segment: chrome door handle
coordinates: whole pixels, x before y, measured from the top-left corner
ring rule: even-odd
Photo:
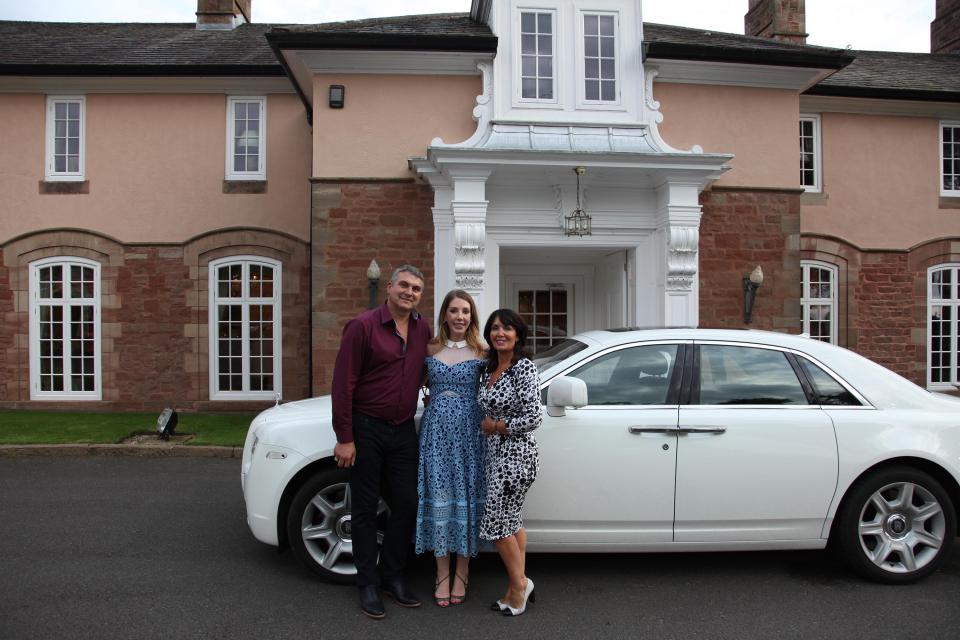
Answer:
[[[697,427],[679,427],[678,430],[681,434],[699,433],[716,434],[722,434],[726,432],[726,427],[722,426],[701,426]]]
[[[665,434],[674,434],[678,432],[678,428],[674,425],[632,425],[628,427],[629,433],[634,434],[650,433]]]

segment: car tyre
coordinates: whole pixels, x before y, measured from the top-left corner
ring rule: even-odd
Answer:
[[[296,491],[286,515],[287,535],[289,546],[297,560],[310,570],[329,581],[343,583],[352,582],[357,574],[354,562],[351,523],[351,499],[348,470],[337,468],[327,468],[317,472],[307,479]],[[384,524],[388,515],[386,504],[381,499],[378,509],[378,543],[382,543]]]
[[[952,501],[938,481],[925,472],[909,467],[898,466],[877,470],[857,482],[848,493],[839,513],[835,532],[836,549],[855,571],[868,579],[889,584],[906,584],[920,579],[936,570],[949,553],[956,534],[956,515]]]

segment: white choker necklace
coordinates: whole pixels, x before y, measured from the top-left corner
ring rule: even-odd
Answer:
[[[453,349],[459,349],[463,348],[467,346],[466,340],[456,341],[451,340],[447,339],[445,342],[446,347]]]

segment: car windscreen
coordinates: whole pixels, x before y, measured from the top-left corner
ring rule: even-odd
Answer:
[[[538,369],[541,373],[570,356],[579,352],[587,348],[587,344],[574,339],[567,339],[554,345],[548,349],[535,355],[532,359]]]

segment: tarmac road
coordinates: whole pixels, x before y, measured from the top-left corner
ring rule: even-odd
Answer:
[[[428,601],[421,610],[402,610],[388,601],[385,621],[367,620],[358,610],[354,588],[323,583],[298,566],[292,558],[254,540],[246,528],[237,459],[96,457],[0,458],[0,639],[43,638],[210,638],[239,639],[496,638],[709,638],[763,639],[784,638],[955,639],[960,637],[960,550],[955,551],[945,568],[915,586],[889,587],[860,581],[824,552],[720,554],[530,555],[528,574],[536,580],[538,600],[523,617],[508,620],[486,609],[505,584],[498,557],[484,554],[473,565],[467,603],[445,611]],[[432,583],[433,559],[416,559],[410,576],[419,593],[427,597]]]

